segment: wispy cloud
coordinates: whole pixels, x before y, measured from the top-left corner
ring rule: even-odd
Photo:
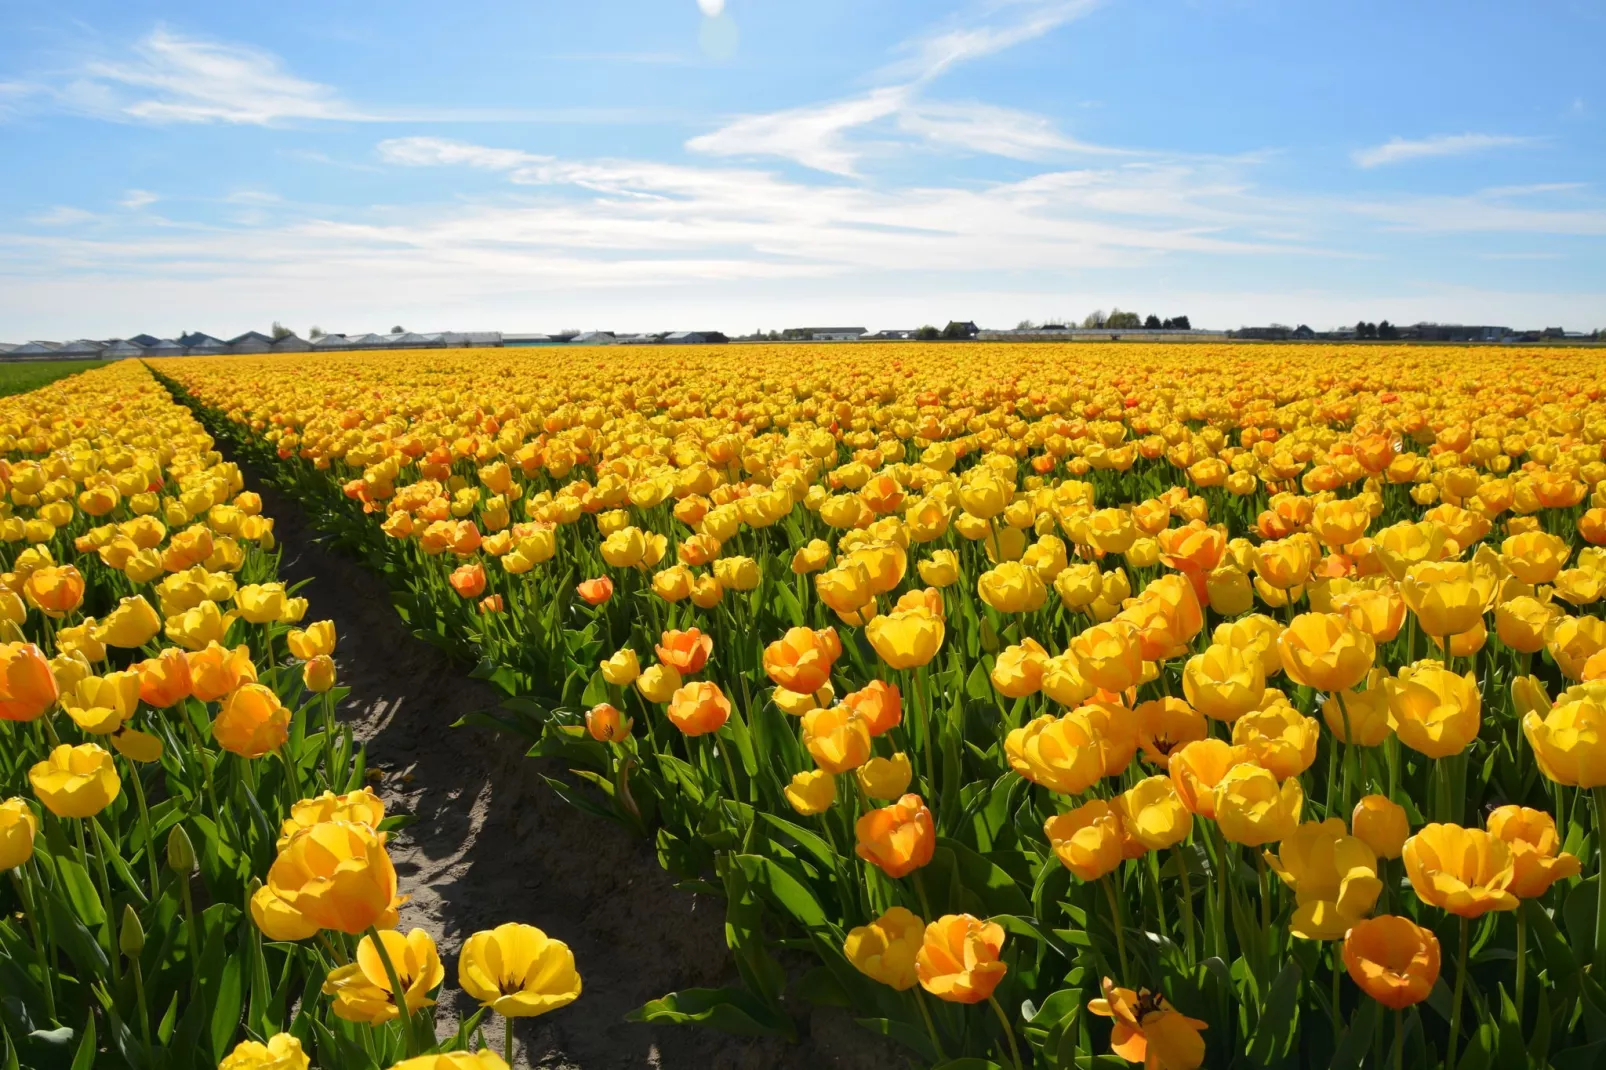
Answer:
[[[1461,155],[1496,148],[1533,144],[1537,139],[1527,137],[1473,133],[1455,135],[1438,135],[1412,140],[1395,137],[1380,145],[1357,150],[1351,154],[1356,166],[1371,168],[1425,158]]]
[[[988,6],[983,19],[942,28],[913,39],[898,49],[908,55],[880,72],[885,84],[855,96],[735,118],[714,131],[691,138],[685,145],[690,151],[724,157],[780,157],[819,171],[850,177],[856,175],[867,146],[849,134],[872,127],[885,137],[912,136],[931,145],[1035,160],[1053,152],[1102,151],[1061,135],[1049,119],[1028,113],[980,105],[946,104],[921,100],[926,85],[961,63],[981,58],[1044,35],[1095,8],[1095,0],[1005,0]]]
[[[126,191],[124,196],[118,203],[123,207],[136,211],[140,210],[160,200],[159,195],[150,191],[139,189],[131,189]]]

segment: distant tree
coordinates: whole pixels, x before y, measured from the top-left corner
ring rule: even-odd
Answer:
[[[1106,313],[1102,310],[1095,310],[1084,317],[1081,323],[1081,327],[1085,329],[1097,329],[1106,326]]]
[[[1038,324],[1029,319],[1023,319],[1016,324],[1015,330],[1033,330],[1037,328]]]
[[[324,337],[325,331],[318,325],[314,325],[309,328],[308,338],[314,340]]]
[[[1142,319],[1136,312],[1129,312],[1113,309],[1106,321],[1105,326],[1111,328],[1119,328],[1126,329],[1137,328],[1142,325]]]
[[[1145,319],[1143,325],[1145,329],[1162,329],[1162,324],[1160,319],[1154,314],[1150,314]]]
[[[942,332],[934,326],[928,324],[921,327],[915,331],[914,337],[919,340],[927,341],[940,339],[942,336]]]
[[[1364,321],[1359,321],[1355,327],[1356,339],[1376,339],[1378,336],[1378,328],[1376,324]]]
[[[390,333],[395,334],[401,334],[406,333],[405,328],[399,325],[395,325],[390,329]]]
[[[293,331],[285,327],[278,321],[274,321],[271,330],[271,338],[276,341],[293,336]]]
[[[1185,315],[1166,320],[1164,326],[1171,329],[1184,330],[1192,330],[1188,316]]]
[[[1387,340],[1398,339],[1398,329],[1385,319],[1377,324],[1377,338]]]
[[[950,321],[941,332],[941,337],[948,340],[969,340],[971,334],[967,324],[956,321]]]

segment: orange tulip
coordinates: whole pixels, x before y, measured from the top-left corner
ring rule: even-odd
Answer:
[[[732,706],[718,685],[708,681],[696,681],[676,689],[669,700],[667,714],[671,722],[687,736],[698,736],[716,731],[725,724],[731,714]]]
[[[1007,966],[998,958],[1004,941],[1004,929],[996,923],[982,921],[968,914],[944,915],[926,927],[923,945],[917,955],[917,974],[922,988],[944,1001],[969,1004],[988,1000],[1007,971]]]
[[[611,578],[605,576],[597,578],[584,580],[576,588],[577,595],[589,605],[597,606],[609,600],[613,594],[614,586]]]
[[[856,851],[859,857],[881,869],[889,878],[900,878],[930,862],[934,854],[936,836],[932,815],[919,795],[909,793],[888,806],[872,810],[860,817],[855,825]]]
[[[1378,1002],[1398,1011],[1426,999],[1432,990],[1440,972],[1440,945],[1432,932],[1403,917],[1384,915],[1356,922],[1344,939],[1342,954],[1347,972],[1356,985]]]
[[[875,680],[862,689],[850,693],[843,698],[842,703],[865,721],[872,737],[881,736],[901,723],[901,693],[897,686],[881,680]]]
[[[1199,1032],[1207,1028],[1207,1023],[1181,1015],[1162,995],[1146,989],[1134,990],[1116,987],[1112,979],[1105,977],[1102,982],[1103,998],[1089,1001],[1088,1010],[1094,1014],[1115,1019],[1110,1039],[1112,1053],[1129,1062],[1142,1063],[1151,1070],[1194,1070],[1203,1064],[1206,1048]]]
[[[655,647],[660,663],[673,667],[683,675],[695,674],[704,667],[713,649],[713,638],[696,628],[686,630],[667,630],[663,632],[659,644]]]
[[[60,691],[50,663],[36,645],[29,643],[0,643],[0,719],[21,722],[31,722],[42,716],[57,703]]]
[[[245,758],[255,759],[283,745],[288,738],[291,715],[271,689],[261,684],[252,683],[243,685],[226,697],[213,724],[213,736],[222,748]]]
[[[782,638],[767,645],[763,655],[763,667],[770,680],[780,687],[799,693],[814,693],[829,681],[832,668],[842,649],[835,628],[826,628],[817,631],[801,627],[788,629]]]
[[[450,574],[449,581],[452,587],[461,598],[468,599],[478,598],[484,591],[486,584],[486,576],[482,565],[476,562],[459,566]]]
[[[204,649],[185,654],[190,692],[203,702],[217,701],[243,685],[256,682],[257,675],[249,647],[243,643],[231,650],[211,641]],[[142,669],[142,699],[145,685],[145,675]],[[164,651],[160,657],[164,659],[169,657],[171,651]],[[176,683],[178,670],[175,666],[172,670]]]
[[[1428,824],[1405,842],[1402,855],[1407,874],[1417,894],[1424,902],[1465,918],[1476,918],[1494,910],[1512,910],[1517,908],[1519,899],[1508,889],[1514,878],[1514,865],[1508,845],[1501,839],[1482,830],[1464,828],[1451,824]]]

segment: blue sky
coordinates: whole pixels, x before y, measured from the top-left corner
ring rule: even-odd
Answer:
[[[295,329],[727,329],[849,323],[877,329],[964,318],[990,325],[1075,316],[1114,305],[1224,328],[1275,320],[1323,327],[1368,318],[1606,328],[1606,7],[1597,1],[1417,0],[631,0],[419,3],[6,0],[0,21],[0,340],[239,331],[281,320]]]

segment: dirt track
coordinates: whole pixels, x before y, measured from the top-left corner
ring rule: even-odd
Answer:
[[[392,607],[382,579],[322,545],[297,504],[247,471],[248,485],[261,492],[285,551],[280,573],[287,582],[311,580],[299,593],[310,599],[309,620],[332,618],[337,624],[340,683],[353,689],[341,712],[368,746],[369,765],[387,774],[377,786],[392,813],[416,814],[416,823],[392,836],[392,854],[409,902],[402,912],[402,928],[423,927],[436,938],[447,972],[440,1018],[443,1035],[476,1005],[455,987],[457,953],[467,935],[507,920],[535,924],[573,948],[585,987],[580,1000],[559,1012],[519,1023],[519,1066],[547,1068],[733,1068],[895,1067],[905,1062],[840,1012],[815,1012],[800,1024],[802,1043],[737,1038],[698,1028],[633,1024],[622,1020],[627,1011],[675,989],[733,983],[734,975],[723,936],[723,901],[675,889],[645,840],[563,804],[537,774],[556,770],[525,756],[518,742],[483,729],[450,727],[463,713],[495,707],[498,695],[488,684],[470,678],[441,651],[412,636]],[[489,1034],[500,1044],[500,1023]]]

